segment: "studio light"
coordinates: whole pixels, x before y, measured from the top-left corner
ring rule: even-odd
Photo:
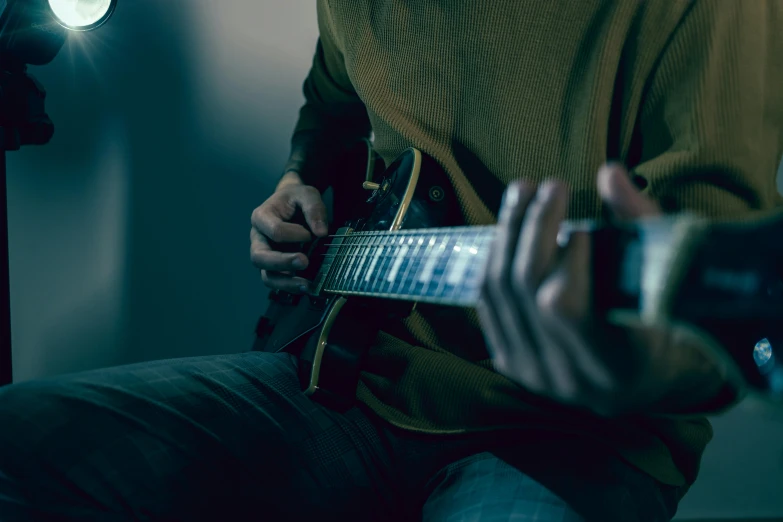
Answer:
[[[110,18],[113,12],[115,6],[116,0],[48,0],[50,8],[60,24],[71,30],[84,31],[92,30],[100,26]]]
[[[6,151],[16,150],[25,145],[41,145],[49,142],[54,132],[54,125],[46,113],[45,106],[46,93],[43,87],[27,73],[27,65],[41,66],[50,63],[65,44],[69,32],[94,30],[103,25],[113,14],[117,0],[0,0],[0,292],[0,386],[12,383],[12,368],[9,273],[6,172]]]

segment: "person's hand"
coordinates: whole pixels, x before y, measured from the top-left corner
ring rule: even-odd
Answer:
[[[560,402],[608,415],[627,410],[655,400],[661,391],[652,381],[648,371],[653,354],[660,354],[670,340],[667,332],[635,328],[605,328],[591,318],[591,240],[588,232],[572,232],[566,246],[559,246],[557,239],[560,226],[565,217],[568,201],[567,189],[561,183],[549,182],[540,187],[518,182],[508,188],[500,214],[493,253],[488,265],[477,310],[496,370],[535,394]],[[598,188],[601,198],[617,219],[624,220],[660,214],[659,207],[634,187],[627,172],[622,167],[607,165],[598,174]]]
[[[315,187],[304,185],[295,173],[289,173],[282,179],[274,193],[261,205],[254,210],[251,216],[250,247],[251,262],[261,271],[263,281],[268,287],[292,293],[302,293],[307,291],[310,282],[303,278],[294,276],[293,271],[305,269],[309,263],[307,256],[300,252],[282,252],[275,249],[272,244],[297,243],[307,242],[313,239],[313,235],[320,237],[326,236],[328,232],[327,217],[327,210],[320,193]],[[309,229],[291,221],[300,210]]]

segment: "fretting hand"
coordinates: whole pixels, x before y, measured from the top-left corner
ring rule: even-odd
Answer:
[[[558,231],[565,217],[568,200],[567,187],[553,182],[537,187],[521,182],[508,187],[499,219],[497,237],[482,289],[478,311],[496,370],[532,392],[550,399],[609,415],[652,404],[665,392],[666,378],[653,361],[670,348],[671,332],[642,328],[607,328],[591,318],[591,240],[588,232],[574,232],[563,248],[557,242]],[[615,218],[625,220],[657,215],[660,211],[657,205],[637,190],[622,167],[606,165],[598,174],[598,189],[601,197]]]

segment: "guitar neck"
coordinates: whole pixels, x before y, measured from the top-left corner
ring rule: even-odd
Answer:
[[[405,230],[339,233],[333,237],[316,280],[317,292],[425,302],[450,306],[473,307],[477,302],[486,264],[494,247],[495,226],[476,226]],[[647,318],[667,313],[672,289],[680,286],[677,275],[687,262],[691,250],[704,230],[704,221],[682,215],[641,220],[622,228],[600,226],[594,221],[569,221],[562,224],[560,231],[563,239],[576,230],[589,231],[594,235],[599,256],[593,258],[592,275],[598,288],[596,304],[603,307],[634,309]]]
[[[338,235],[334,237],[316,281],[317,288],[322,292],[425,302],[454,306],[473,306],[477,300],[484,269],[494,238],[495,226],[482,226],[413,230],[405,230],[397,232],[357,232],[344,236]]]
[[[783,243],[769,239],[780,235],[783,216],[753,225],[729,224],[714,227],[695,217],[681,215],[642,220],[620,227],[599,227],[589,222],[563,224],[561,231],[565,237],[575,229],[590,231],[593,240],[590,272],[593,282],[593,312],[619,325],[628,320],[656,324],[675,322],[692,325],[710,334],[722,349],[712,349],[718,360],[729,361],[735,379],[739,379],[737,372],[756,389],[783,398],[783,366],[773,350],[766,355],[758,350],[760,338],[775,343],[783,339],[783,281],[780,268],[783,257]],[[478,301],[486,263],[491,259],[496,231],[495,226],[482,226],[376,232],[346,232],[333,236],[316,280],[316,292],[422,302],[448,306],[473,307]]]

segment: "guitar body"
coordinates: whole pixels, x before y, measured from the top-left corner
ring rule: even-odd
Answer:
[[[273,352],[288,352],[298,356],[300,383],[305,394],[334,409],[346,409],[354,403],[359,374],[367,351],[376,338],[384,322],[407,315],[416,304],[363,297],[322,294],[317,284],[313,295],[301,296],[278,291],[271,292],[269,309],[257,324],[255,350]],[[374,189],[371,194],[356,180],[347,187],[334,187],[334,218],[343,217],[348,209],[359,211],[325,240],[316,241],[309,249],[310,266],[300,275],[311,280],[316,280],[323,260],[341,239],[352,232],[391,231],[455,226],[461,224],[461,213],[448,177],[435,161],[414,148],[406,150],[383,173],[369,143],[363,142],[341,161],[343,172],[349,164],[357,168],[365,164],[365,185]]]

